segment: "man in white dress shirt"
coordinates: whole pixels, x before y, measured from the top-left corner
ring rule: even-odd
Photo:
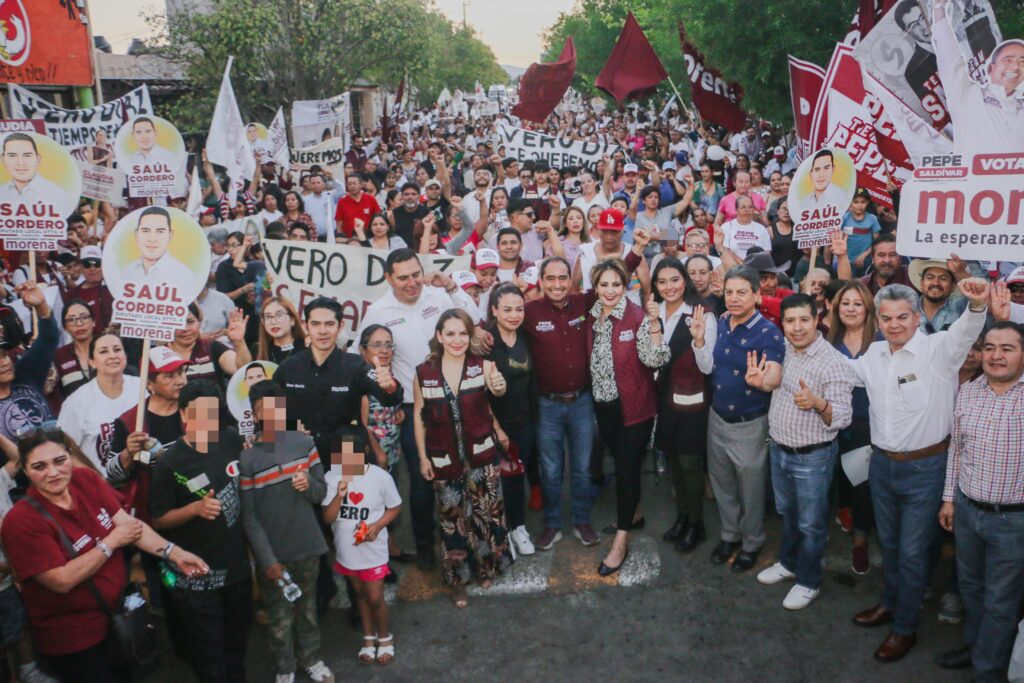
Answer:
[[[135,282],[153,286],[165,283],[181,287],[193,281],[195,277],[191,269],[167,251],[173,238],[173,232],[170,215],[164,207],[151,206],[143,211],[134,232],[136,243],[140,252],[140,258],[130,263],[122,272],[121,282]],[[115,292],[116,297],[119,288]]]
[[[135,119],[132,125],[131,136],[138,149],[128,159],[129,168],[124,170],[130,174],[143,174],[161,171],[157,166],[163,166],[165,170],[173,173],[177,171],[178,160],[177,155],[157,144],[157,132],[153,120],[143,116]],[[142,168],[147,167],[148,171]]]
[[[865,354],[850,363],[857,377],[857,385],[866,387],[869,399],[872,452],[869,479],[878,536],[883,556],[883,589],[880,604],[853,617],[856,625],[872,628],[893,621],[892,632],[875,652],[876,660],[889,663],[903,658],[916,642],[915,633],[927,581],[928,551],[937,529],[937,514],[941,504],[959,368],[985,323],[990,293],[989,283],[976,277],[959,281],[960,292],[969,300],[969,306],[947,331],[928,335],[919,329],[918,294],[906,285],[886,285],[875,296],[876,317],[885,340],[873,343]]]
[[[813,188],[813,192],[801,202],[801,210],[814,209],[819,209],[829,205],[838,207],[840,215],[847,209],[850,201],[846,191],[832,183],[834,172],[834,156],[831,150],[823,149],[815,154],[810,172]]]
[[[9,135],[3,140],[2,155],[2,164],[12,180],[0,186],[0,201],[16,204],[27,204],[42,202],[66,209],[68,205],[67,194],[63,188],[48,180],[38,172],[42,159],[35,142],[28,134],[15,132]]]

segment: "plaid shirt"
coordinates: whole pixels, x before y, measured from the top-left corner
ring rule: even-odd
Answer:
[[[990,387],[984,375],[962,386],[956,400],[943,500],[953,502],[957,486],[970,499],[986,503],[1007,505],[1024,503],[1024,378],[1002,395],[997,395]]]
[[[785,358],[782,367],[782,382],[772,394],[769,415],[769,434],[776,443],[793,448],[834,441],[838,432],[850,424],[852,417],[852,394],[855,378],[844,356],[832,347],[819,333],[816,340],[802,352],[797,352],[787,340]],[[826,425],[819,414],[812,409],[800,410],[794,402],[794,394],[800,390],[801,379],[814,394],[828,401],[832,410],[831,425]]]

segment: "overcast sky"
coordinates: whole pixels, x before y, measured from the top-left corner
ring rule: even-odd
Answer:
[[[466,9],[468,21],[494,52],[499,63],[525,67],[539,59],[541,48],[541,32],[555,21],[559,13],[571,8],[574,0],[470,0]],[[134,37],[145,38],[150,34],[142,17],[163,10],[164,2],[151,0],[90,0],[94,34],[105,36],[112,44],[115,52],[124,52]],[[461,22],[463,14],[463,0],[435,0],[438,7],[454,21]]]

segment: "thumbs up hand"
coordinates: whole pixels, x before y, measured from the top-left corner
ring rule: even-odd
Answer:
[[[803,379],[799,380],[800,390],[794,393],[794,404],[801,410],[818,410],[824,402],[821,398],[814,394]]]
[[[373,357],[373,363],[376,380],[379,386],[387,391],[392,391],[395,386],[395,382],[393,378],[389,367],[382,365],[379,358]]]
[[[507,383],[504,377],[493,362],[489,362],[489,366],[485,372],[485,381],[491,393],[497,396],[503,396],[507,388]]]
[[[197,516],[203,519],[210,521],[214,520],[221,514],[222,508],[222,504],[215,496],[214,490],[209,489],[205,496],[195,503],[197,506]]]
[[[653,292],[648,298],[646,305],[646,313],[652,324],[656,323],[659,319],[660,315],[660,309],[658,304],[655,300]]]

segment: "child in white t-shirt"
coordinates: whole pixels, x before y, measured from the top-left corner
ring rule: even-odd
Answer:
[[[401,502],[394,480],[380,467],[366,463],[365,449],[347,438],[341,442],[341,452],[331,454],[331,471],[326,474],[327,492],[322,503],[324,521],[332,527],[336,554],[335,571],[347,577],[354,589],[364,631],[364,642],[373,642],[375,646],[365,645],[359,650],[358,657],[361,662],[387,664],[394,660],[394,641],[390,629],[388,608],[383,596],[383,580],[390,572],[388,565],[388,526],[399,514]]]

